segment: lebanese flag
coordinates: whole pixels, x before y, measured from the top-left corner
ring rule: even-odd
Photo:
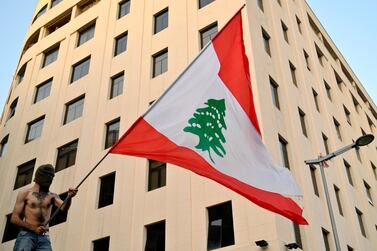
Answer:
[[[291,174],[287,168],[276,166],[261,139],[261,135],[255,111],[253,102],[248,62],[245,52],[243,41],[241,9],[202,51],[177,79],[149,109],[145,114],[138,119],[110,150],[110,153],[136,156],[170,163],[192,171],[197,174],[213,180],[238,193],[261,207],[284,216],[299,224],[309,224],[302,216],[302,209],[291,199],[282,195],[301,196],[301,193]]]

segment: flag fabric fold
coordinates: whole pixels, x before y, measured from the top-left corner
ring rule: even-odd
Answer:
[[[240,10],[204,49],[169,88],[150,108],[144,115],[140,117],[110,150],[110,153],[136,156],[170,163],[192,171],[197,174],[213,180],[238,193],[261,207],[286,217],[299,224],[308,224],[302,216],[302,210],[292,199],[285,196],[300,196],[301,192],[288,169],[276,166],[262,140],[259,126],[253,102],[248,61],[245,52],[243,41],[241,10]]]

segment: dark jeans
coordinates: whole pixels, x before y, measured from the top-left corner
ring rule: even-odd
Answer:
[[[52,251],[50,239],[47,231],[44,235],[39,235],[33,232],[29,231],[21,230],[18,235],[15,244],[13,251]]]

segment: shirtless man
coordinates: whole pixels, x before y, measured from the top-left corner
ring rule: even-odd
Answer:
[[[35,175],[34,184],[31,188],[23,190],[18,193],[15,206],[11,218],[11,222],[22,229],[19,233],[13,251],[32,251],[36,250],[41,251],[52,251],[51,244],[48,233],[48,226],[44,226],[50,217],[52,205],[59,207],[63,202],[58,195],[49,191],[55,172],[53,166],[49,164],[43,165],[38,168]],[[77,194],[77,189],[70,188],[68,193],[72,198]],[[67,211],[71,205],[71,200],[69,200],[62,210]]]

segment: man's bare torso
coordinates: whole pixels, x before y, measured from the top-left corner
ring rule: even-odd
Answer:
[[[34,226],[39,226],[44,224],[49,218],[51,213],[51,209],[55,199],[57,195],[53,193],[49,192],[36,192],[28,189],[25,193],[25,198],[24,217],[24,221]]]

